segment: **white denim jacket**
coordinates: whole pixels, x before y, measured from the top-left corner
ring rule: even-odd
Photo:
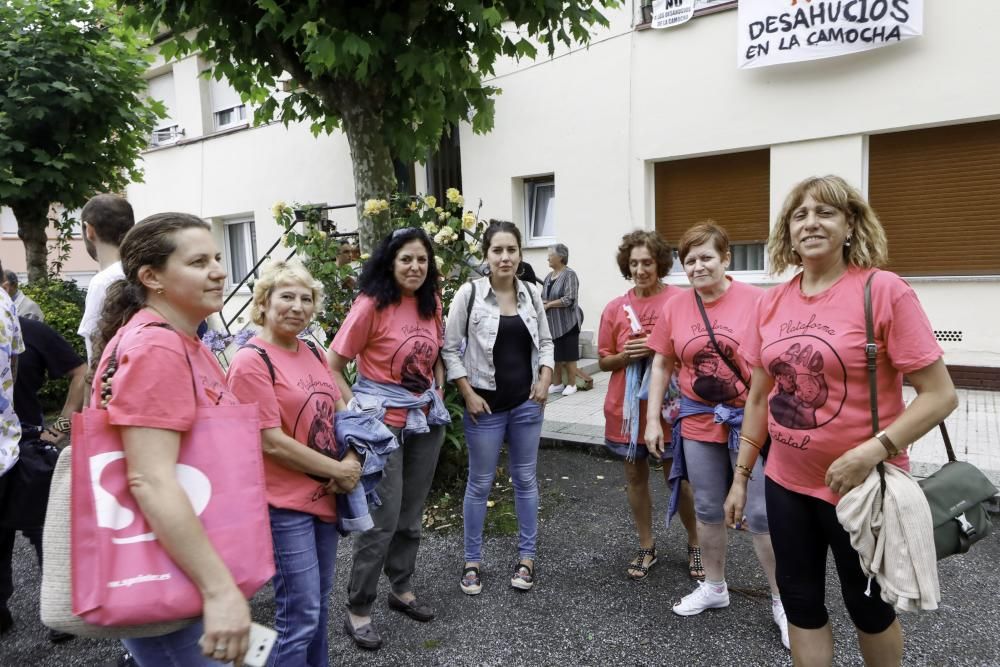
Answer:
[[[475,389],[496,390],[493,348],[496,341],[500,318],[499,303],[487,276],[462,285],[453,299],[447,319],[444,345],[441,351],[449,382],[465,376]],[[532,383],[537,382],[540,366],[554,367],[553,344],[543,304],[536,290],[523,281],[515,280],[517,291],[517,311],[529,331],[533,343],[531,363],[533,378]],[[470,314],[467,301],[474,295],[475,300]],[[463,354],[462,347],[467,331],[468,339]]]

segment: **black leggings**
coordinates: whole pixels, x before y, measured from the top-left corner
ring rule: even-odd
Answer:
[[[803,629],[820,629],[830,620],[825,604],[827,546],[832,550],[841,585],[844,603],[856,628],[864,633],[875,634],[885,631],[896,618],[893,607],[881,599],[879,585],[872,578],[869,596],[864,593],[869,583],[861,568],[858,554],[851,545],[849,535],[839,523],[834,505],[820,499],[790,491],[767,477],[765,487],[766,507],[772,543],[776,560],[776,577],[782,601],[789,623]]]

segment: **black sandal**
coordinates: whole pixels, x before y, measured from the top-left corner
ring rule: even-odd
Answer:
[[[646,578],[652,568],[658,561],[656,554],[656,549],[655,544],[647,549],[640,548],[627,569],[627,576],[634,581],[642,580]],[[638,575],[632,574],[632,570],[642,573]],[[647,556],[652,559],[645,565]]]
[[[524,562],[518,562],[511,580],[511,587],[528,592],[532,588],[534,583],[533,578],[533,567]]]
[[[689,576],[698,581],[705,581],[705,574],[702,559],[702,555],[700,546],[694,546],[688,545],[687,548],[689,559]]]

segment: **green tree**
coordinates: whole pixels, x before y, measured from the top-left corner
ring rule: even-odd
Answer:
[[[45,278],[50,205],[57,202],[72,211],[97,192],[119,190],[142,176],[135,165],[139,152],[145,148],[157,114],[165,113],[161,104],[139,100],[146,87],[142,77],[149,65],[146,40],[122,23],[110,0],[0,0],[0,129],[0,203],[13,209],[18,223],[18,233],[25,246],[29,280]]]
[[[136,23],[153,33],[163,24],[173,31],[173,39],[163,44],[161,53],[168,58],[199,52],[213,65],[213,76],[226,78],[244,99],[258,105],[254,121],[310,121],[315,133],[342,128],[350,145],[362,246],[368,248],[388,230],[387,222],[362,217],[364,200],[388,197],[396,188],[392,159],[421,160],[437,144],[446,125],[469,120],[477,133],[492,129],[496,88],[483,83],[499,56],[534,57],[539,42],[552,54],[557,44],[586,43],[592,26],[608,24],[598,7],[617,6],[617,0],[382,0],[371,2],[298,0],[120,0]],[[276,95],[281,77],[291,76],[291,94]]]

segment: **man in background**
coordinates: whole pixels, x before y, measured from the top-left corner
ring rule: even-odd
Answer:
[[[96,337],[107,290],[112,283],[124,277],[119,254],[119,247],[125,235],[135,224],[133,209],[127,200],[116,195],[102,194],[92,198],[85,204],[81,214],[84,243],[88,253],[100,265],[100,270],[91,280],[88,286],[84,313],[77,333],[85,340],[88,365],[93,362],[93,342]]]
[[[0,285],[7,293],[13,301],[16,310],[19,317],[39,321],[44,321],[44,315],[38,304],[24,294],[19,288],[19,279],[16,273],[6,269],[3,273],[4,280]]]

